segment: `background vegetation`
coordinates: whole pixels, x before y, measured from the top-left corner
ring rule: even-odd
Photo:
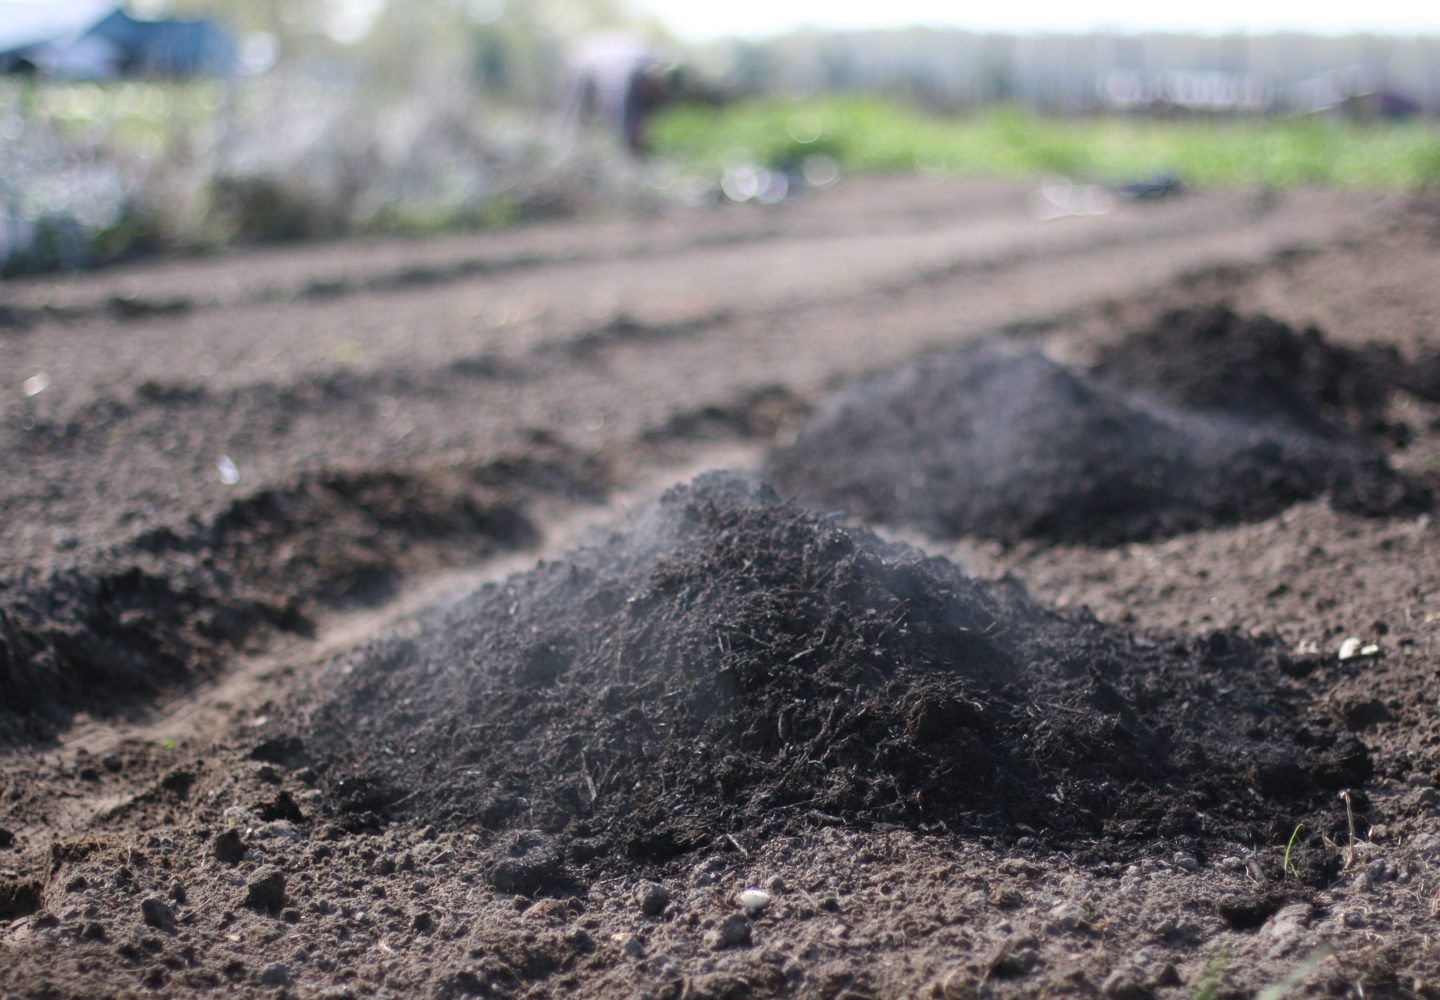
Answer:
[[[859,96],[792,101],[756,99],[724,107],[687,106],[670,109],[658,120],[655,131],[657,152],[691,166],[717,170],[741,158],[781,170],[814,154],[832,157],[842,171],[899,171],[1017,177],[1059,174],[1082,180],[1126,181],[1167,171],[1197,185],[1257,184],[1278,187],[1313,184],[1405,190],[1440,180],[1440,126],[1425,120],[1396,123],[1356,123],[1320,118],[1183,119],[1175,120],[1115,116],[1058,118],[1015,107],[994,108],[957,116],[940,116],[889,100]]]
[[[633,21],[621,0],[390,0],[338,5],[327,0],[139,0],[137,14],[205,14],[227,22],[242,40],[248,71],[229,81],[77,83],[0,78],[0,275],[91,266],[155,250],[206,250],[248,241],[345,237],[483,227],[560,214],[713,201],[754,189],[777,201],[796,186],[867,170],[1128,181],[1170,171],[1189,184],[1329,184],[1407,190],[1440,177],[1440,131],[1433,116],[1393,124],[1320,115],[1214,113],[1177,119],[1121,114],[1094,103],[1105,68],[1216,67],[1240,80],[1270,66],[1274,95],[1305,96],[1302,75],[1363,60],[1412,85],[1427,100],[1440,92],[1440,42],[1421,39],[1192,38],[1160,36],[1019,39],[954,32],[803,33],[771,41],[681,47],[656,26]],[[648,35],[720,101],[669,108],[653,125],[655,155],[648,163],[631,160],[611,135],[580,130],[555,115],[568,46],[589,32],[620,25]],[[1358,88],[1367,80],[1346,68],[1329,83]]]

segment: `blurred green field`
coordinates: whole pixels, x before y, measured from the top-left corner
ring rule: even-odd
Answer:
[[[544,108],[492,105],[458,90],[449,101],[406,95],[378,105],[341,87],[276,76],[229,91],[215,82],[36,85],[13,79],[0,84],[0,276],[94,266],[140,253],[218,248],[237,243],[485,228],[558,213],[614,211],[681,196],[687,201],[717,200],[728,167],[748,166],[799,172],[812,184],[856,172],[909,172],[1027,178],[1058,174],[1080,181],[1134,180],[1171,172],[1191,185],[1329,185],[1413,191],[1440,178],[1440,122],[1357,124],[1325,119],[1169,120],[1138,118],[1050,118],[1008,107],[948,118],[875,97],[837,97],[798,102],[767,98],[724,106],[676,106],[657,117],[651,134],[664,170],[639,172],[612,136],[557,130]]]
[[[1135,118],[1056,119],[1017,109],[994,109],[962,117],[940,118],[898,103],[864,96],[805,101],[757,100],[724,107],[678,106],[665,111],[655,122],[652,137],[658,154],[701,169],[718,169],[743,160],[771,168],[790,168],[813,156],[831,157],[842,172],[919,171],[939,174],[1020,177],[1060,174],[1079,180],[1127,180],[1171,171],[1188,183],[1206,186],[1249,185],[1328,185],[1409,191],[1440,178],[1440,126],[1433,122],[1356,124],[1324,119],[1170,120]]]

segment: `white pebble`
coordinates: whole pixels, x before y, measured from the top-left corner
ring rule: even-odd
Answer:
[[[741,891],[736,898],[737,903],[752,917],[764,911],[770,904],[773,898],[769,893],[759,889],[751,888]]]
[[[1060,902],[1049,910],[1049,916],[1054,928],[1066,930],[1073,930],[1079,927],[1085,920],[1085,911],[1081,906],[1070,902]]]
[[[240,472],[234,461],[227,455],[221,455],[216,462],[216,468],[222,482],[226,485],[236,485],[240,479]]]

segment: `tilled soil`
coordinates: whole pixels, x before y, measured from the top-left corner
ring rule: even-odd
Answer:
[[[846,187],[774,212],[516,231],[501,239],[289,250],[7,287],[4,457],[25,475],[0,479],[0,669],[6,742],[0,829],[0,991],[8,995],[513,996],[1247,996],[1278,985],[1295,995],[1414,996],[1440,992],[1434,922],[1440,903],[1437,530],[1424,494],[1440,476],[1440,418],[1431,377],[1440,312],[1440,218],[1430,204],[1330,195],[1196,194],[1099,218],[1030,222],[1023,188],[893,180]],[[1128,487],[1091,509],[1101,533],[947,529],[905,544],[874,534],[874,525],[925,524],[886,507],[808,507],[744,478],[704,476],[654,499],[691,469],[792,452],[837,403],[920,371],[951,373],[1020,369],[1128,417],[1157,414],[1233,456],[1232,434],[1255,434],[1304,459],[1304,490],[1251,489],[1256,507],[1133,528]],[[856,438],[893,427],[896,404],[848,411]],[[1357,511],[1344,487],[1367,468],[1388,491]],[[1053,423],[1080,450],[1116,424]],[[963,468],[923,502],[938,510],[968,479]],[[863,474],[871,461],[859,447],[832,467]],[[1182,434],[1156,453],[1169,460],[1194,442]],[[574,547],[575,524],[611,525]]]

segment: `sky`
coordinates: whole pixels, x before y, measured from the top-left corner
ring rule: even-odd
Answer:
[[[761,36],[805,25],[834,29],[891,27],[920,24],[1000,31],[1176,30],[1200,32],[1301,30],[1322,33],[1370,32],[1408,34],[1440,34],[1440,0],[1402,0],[1385,4],[1345,2],[1338,0],[1116,0],[1011,0],[981,4],[963,4],[948,0],[840,0],[827,4],[806,0],[631,0],[633,8],[655,15],[681,38],[700,40],[728,35]]]
[[[110,5],[103,0],[66,0],[62,3],[55,0],[3,0],[0,4],[0,51],[34,42],[58,33],[77,30],[92,23],[104,14]]]
[[[828,4],[813,0],[627,0],[631,10],[655,16],[684,40],[703,40],[730,35],[763,36],[805,26],[833,29],[876,28],[924,25],[959,27],[985,31],[1036,32],[1130,31],[1163,30],[1208,32],[1297,30],[1321,33],[1363,32],[1440,35],[1440,0],[1394,0],[1388,3],[1358,3],[1353,0],[1013,0],[968,5],[948,0],[834,0]],[[18,40],[81,12],[106,8],[106,0],[0,0],[0,43]],[[336,35],[348,40],[363,36],[382,0],[331,0]],[[136,0],[134,7],[144,13],[164,5],[160,0]],[[468,0],[477,10],[501,6],[500,0]]]

